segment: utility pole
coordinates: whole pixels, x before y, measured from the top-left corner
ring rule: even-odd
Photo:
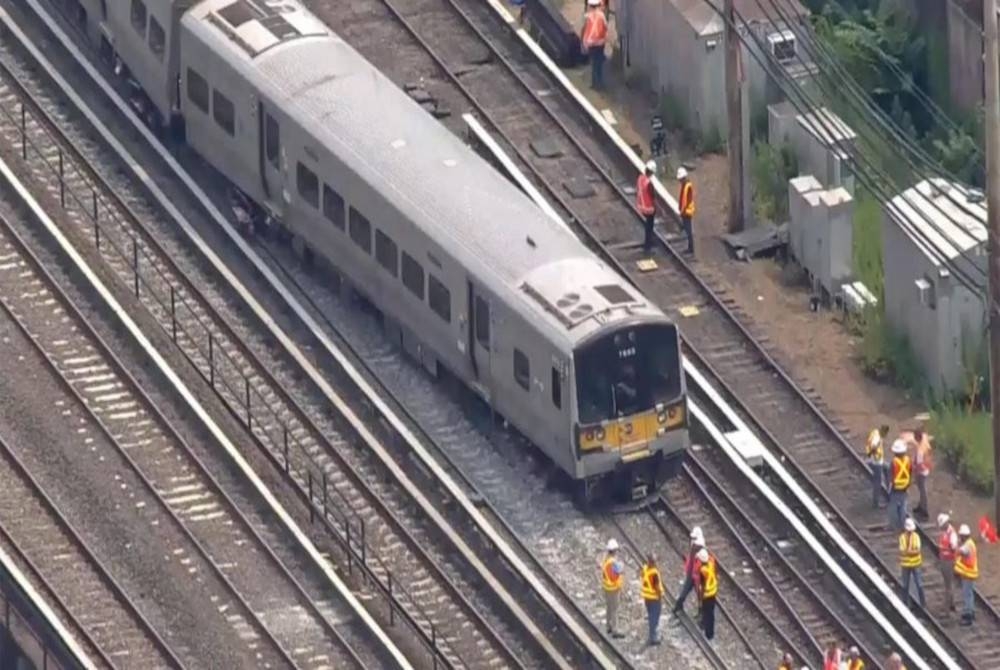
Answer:
[[[986,177],[989,261],[989,281],[990,381],[994,459],[995,522],[1000,522],[1000,54],[998,48],[998,24],[996,0],[984,0],[984,48],[986,160],[987,173]]]
[[[727,146],[729,162],[729,218],[727,224],[730,233],[742,231],[744,227],[744,196],[743,121],[740,51],[740,39],[736,29],[736,14],[734,8],[734,0],[724,0],[724,11],[726,62],[725,66],[728,134]]]

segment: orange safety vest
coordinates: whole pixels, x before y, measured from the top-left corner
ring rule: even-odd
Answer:
[[[953,526],[949,524],[945,530],[940,534],[938,545],[938,551],[939,559],[943,561],[953,561],[956,555],[955,548],[957,545],[957,538]]]
[[[919,535],[915,532],[905,531],[900,535],[899,540],[900,564],[902,568],[913,568],[920,567],[922,563],[921,541]]]
[[[608,556],[605,560],[602,567],[602,575],[603,587],[605,591],[613,592],[621,589],[623,578],[621,572],[616,576],[612,570],[615,560],[612,556]]]
[[[932,455],[932,449],[928,436],[924,435],[923,439],[917,448],[917,469],[918,473],[924,476],[928,476],[933,468]]]
[[[860,659],[856,659],[849,662],[848,670],[864,670],[865,666],[864,661]]]
[[[911,483],[912,462],[908,454],[901,456],[894,456],[892,463],[892,488],[896,491],[906,491]]]
[[[641,580],[641,594],[643,599],[649,601],[654,601],[659,600],[663,597],[664,593],[662,582],[657,568],[645,565],[642,567]]]
[[[825,654],[824,665],[824,670],[840,670],[841,658],[841,649],[833,649],[835,650],[829,651]]]
[[[596,8],[587,12],[581,40],[585,48],[596,47],[603,47],[606,41],[608,26],[607,19],[603,10]]]
[[[710,555],[708,561],[700,566],[701,588],[702,599],[708,599],[716,596],[718,589],[717,566],[715,557]]]
[[[962,550],[967,550],[967,554],[963,554],[961,551],[957,555],[954,566],[954,574],[962,579],[977,580],[979,575],[978,566],[977,549],[974,541],[970,537],[962,546]]]
[[[694,191],[693,184],[689,181],[685,181],[681,187],[679,197],[679,211],[682,216],[693,217],[695,213]]]
[[[646,174],[640,174],[637,181],[636,192],[636,207],[643,216],[653,215],[655,212],[655,202],[652,181]]]

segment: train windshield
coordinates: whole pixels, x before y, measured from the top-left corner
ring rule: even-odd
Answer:
[[[667,323],[626,328],[587,345],[576,352],[574,361],[580,424],[590,424],[647,410],[661,402],[668,403],[677,399],[681,392],[681,371],[676,327]]]

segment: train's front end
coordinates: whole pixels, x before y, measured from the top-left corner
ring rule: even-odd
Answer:
[[[655,492],[664,481],[677,473],[689,444],[686,393],[677,326],[662,316],[627,320],[597,331],[576,345],[573,362],[576,397],[575,438],[582,498],[588,503],[594,500],[637,500]]]

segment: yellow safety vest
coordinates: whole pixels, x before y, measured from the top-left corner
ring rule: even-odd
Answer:
[[[908,455],[903,456],[896,456],[893,458],[892,477],[892,486],[895,491],[903,491],[907,490],[911,482],[912,461]]]
[[[864,670],[865,665],[862,659],[851,660],[848,666],[848,670]]]
[[[620,572],[616,577],[611,569],[615,561],[614,557],[608,556],[605,560],[602,567],[602,575],[603,587],[605,591],[613,592],[621,589],[623,577]]]
[[[975,580],[979,577],[977,550],[976,545],[972,538],[968,538],[961,548],[956,558],[954,566],[954,574],[962,579]],[[967,553],[962,552],[967,549]]]
[[[702,584],[702,598],[707,599],[716,595],[718,588],[717,571],[716,560],[714,556],[710,556],[708,562],[703,564],[700,569]]]
[[[866,455],[875,462],[879,463],[883,462],[883,440],[879,429],[873,429],[869,435],[866,442]]]
[[[662,582],[657,568],[645,565],[642,567],[641,582],[641,594],[643,599],[649,601],[660,600],[664,594]],[[656,586],[654,589],[654,576],[656,579]]]
[[[900,564],[902,568],[913,568],[920,567],[922,563],[921,541],[919,535],[915,532],[906,531],[900,535],[899,540]]]

